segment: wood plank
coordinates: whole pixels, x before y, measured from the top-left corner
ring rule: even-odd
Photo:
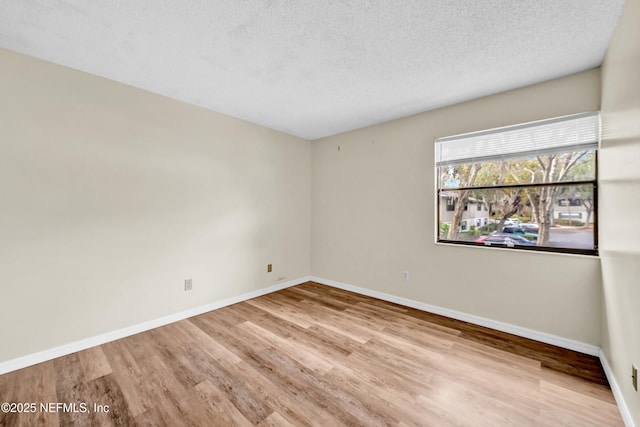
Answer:
[[[168,425],[200,426],[207,425],[223,425],[215,423],[222,422],[222,417],[205,405],[197,405],[201,401],[195,389],[184,387],[169,367],[164,364],[160,356],[148,357],[141,368],[147,379],[147,386],[157,402],[156,406],[164,423]]]
[[[307,400],[303,394],[291,386],[290,382],[283,378],[271,375],[268,366],[260,365],[263,370],[257,371],[251,364],[243,362],[233,366],[229,373],[250,384],[254,390],[260,394],[263,400],[269,404],[279,415],[295,426],[329,425],[338,426],[343,424],[332,415],[334,414],[327,413],[325,408],[318,405],[318,402]]]
[[[153,409],[156,403],[150,394],[146,386],[146,379],[135,359],[130,353],[127,340],[119,340],[101,346],[112,367],[114,377],[119,385],[129,411],[132,416],[135,417]]]
[[[87,382],[87,390],[86,394],[95,425],[108,426],[130,426],[134,424],[134,420],[129,411],[127,403],[123,395],[116,377],[112,374],[101,376]]]
[[[196,389],[199,393],[200,397],[219,415],[222,423],[221,425],[230,426],[235,426],[244,427],[253,426],[254,424],[245,417],[242,411],[235,406],[227,397],[226,394],[221,391],[213,384],[208,379],[196,385]]]
[[[582,420],[586,425],[588,421],[594,425],[606,425],[607,420],[618,414],[618,409],[614,403],[601,400],[591,396],[586,396],[579,392],[544,381],[542,381],[540,387],[541,387],[543,407],[548,410],[550,402],[554,408],[562,407],[564,412],[571,413],[574,418]],[[554,410],[553,413],[557,414],[559,410]],[[586,413],[590,414],[585,417]]]
[[[181,325],[185,333],[192,339],[192,343],[195,343],[211,357],[225,367],[239,363],[242,359],[219,342],[189,321],[184,321]]]
[[[84,373],[79,359],[78,352],[53,360],[56,377],[56,393],[57,399],[55,403],[67,404],[73,406],[69,411],[64,410],[58,413],[60,425],[93,425],[95,422],[94,413],[82,411],[89,405],[90,394],[84,378]]]
[[[277,350],[285,353],[305,366],[310,369],[318,375],[322,375],[332,369],[334,365],[331,360],[326,358],[320,353],[314,352],[301,343],[295,343],[256,325],[248,321],[238,326],[238,328],[249,334],[253,334],[256,338],[264,340],[268,344]]]
[[[295,427],[294,424],[289,423],[285,418],[281,416],[278,412],[274,412],[268,417],[260,423],[259,422],[258,427]]]
[[[112,369],[106,357],[103,352],[102,347],[98,346],[79,352],[78,354],[85,377],[85,381],[89,381],[112,373]]]
[[[287,306],[283,303],[266,298],[258,298],[245,302],[248,304],[257,308],[265,311],[275,316],[304,328],[308,328],[314,324],[313,319],[310,319],[306,313],[302,312],[296,307]]]
[[[273,411],[269,404],[262,399],[260,397],[251,386],[251,384],[229,373],[226,368],[214,360],[207,354],[197,346],[191,346],[186,349],[185,353],[186,357],[182,359],[182,363],[188,363],[181,372],[189,376],[202,379],[198,384],[207,381],[222,392],[226,397],[251,423],[255,424],[261,421],[270,415]]]
[[[337,386],[348,390],[368,407],[375,408],[378,412],[383,413],[386,419],[385,424],[397,424],[402,420],[410,425],[418,426],[423,425],[423,420],[415,411],[415,398],[404,390],[393,385],[378,376],[373,375],[369,372],[358,371],[340,366],[331,370],[324,378]],[[371,393],[372,388],[377,392]]]
[[[0,377],[0,384],[4,383],[4,386],[0,386],[0,402],[25,403],[36,404],[29,407],[29,412],[0,413],[0,426],[31,426],[36,425],[59,426],[59,417],[57,412],[46,412],[41,409],[40,404],[44,404],[57,401],[55,375],[52,361],[48,361]]]
[[[154,406],[134,418],[135,425],[142,426],[152,426],[157,427],[172,426],[166,423],[157,407]]]
[[[248,362],[257,370],[281,385],[287,392],[300,395],[308,405],[312,404],[319,405],[326,416],[332,416],[341,421],[324,425],[379,425],[383,424],[379,418],[379,414],[367,407],[348,391],[340,388],[327,381],[322,377],[316,376],[312,371],[289,356],[271,348],[268,348],[258,355],[257,359]],[[316,410],[315,414],[322,413]]]

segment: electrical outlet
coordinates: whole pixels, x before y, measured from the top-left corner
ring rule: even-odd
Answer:
[[[267,271],[268,273],[272,272],[272,264],[268,264],[267,267]]]
[[[632,365],[632,384],[636,392],[637,390],[638,392],[638,371],[636,366],[634,365]]]
[[[407,271],[403,271],[402,274],[402,280],[404,281],[408,281],[409,279],[409,272]]]
[[[192,290],[192,279],[185,279],[184,286],[184,290],[186,291],[188,291]]]

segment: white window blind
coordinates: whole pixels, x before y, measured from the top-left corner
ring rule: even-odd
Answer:
[[[436,139],[436,167],[489,161],[556,153],[585,151],[598,148],[600,139],[600,118],[598,112],[585,113],[483,131],[441,138]]]

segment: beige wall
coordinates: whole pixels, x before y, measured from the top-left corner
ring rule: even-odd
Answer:
[[[0,313],[0,362],[24,355],[309,275],[310,265],[310,142],[90,75],[0,49]],[[193,292],[184,292],[182,281],[193,278]],[[266,263],[274,264],[274,273],[266,274]]]
[[[603,337],[602,347],[636,425],[640,425],[640,393],[632,389],[631,382],[631,363],[640,368],[640,225],[624,219],[635,215],[640,209],[640,98],[640,0],[628,0],[610,46],[602,68],[602,91],[603,139],[599,162],[600,239],[604,298]]]
[[[580,112],[598,110],[600,106],[600,71],[592,70],[580,74],[432,111],[312,142],[312,275],[395,295],[595,345],[600,345],[601,309],[600,261],[593,257],[525,252],[435,244],[434,139],[439,137]],[[410,281],[402,282],[402,270],[409,270]]]

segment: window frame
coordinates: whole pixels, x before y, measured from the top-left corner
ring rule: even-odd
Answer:
[[[436,208],[436,243],[440,243],[467,246],[500,248],[549,253],[554,253],[573,254],[595,256],[599,256],[598,243],[598,160],[600,145],[598,142],[598,147],[593,149],[594,157],[594,179],[575,181],[562,181],[547,183],[514,184],[504,185],[463,187],[451,188],[441,188],[440,175],[440,167],[436,158],[435,166]],[[519,245],[515,247],[501,244],[494,244],[488,245],[471,241],[452,240],[440,237],[441,213],[441,201],[440,192],[454,192],[469,190],[479,190],[504,189],[546,187],[580,186],[583,185],[591,185],[593,197],[593,209],[591,213],[593,220],[593,249],[544,246],[529,246]],[[573,151],[567,150],[566,154]],[[472,164],[472,162],[468,162],[465,164]],[[584,220],[589,221],[590,217]]]

